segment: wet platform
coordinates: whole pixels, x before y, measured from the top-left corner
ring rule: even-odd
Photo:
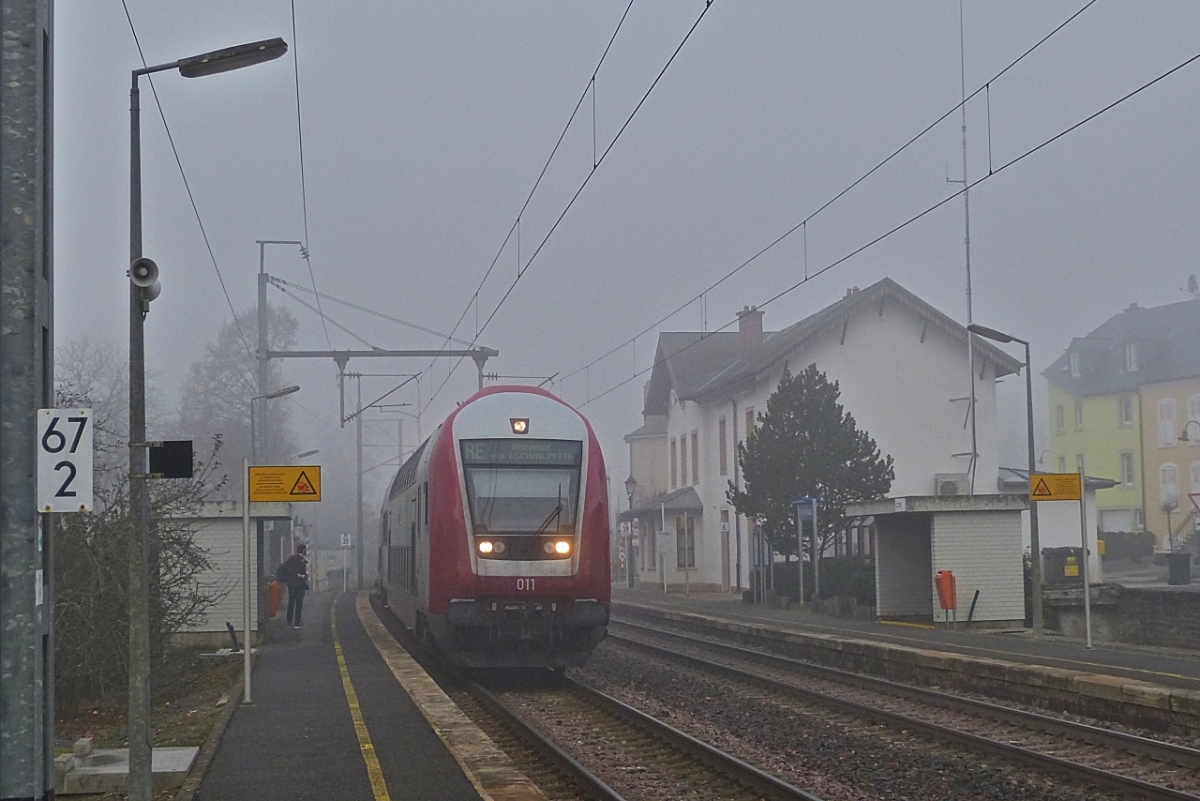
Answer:
[[[544,797],[454,705],[387,632],[372,609],[365,593],[339,595],[329,592],[307,597],[304,629],[288,629],[275,621],[270,641],[263,646],[252,676],[252,705],[241,704],[234,713],[193,797],[199,801],[337,799],[439,799],[471,801],[482,798],[535,799]]]

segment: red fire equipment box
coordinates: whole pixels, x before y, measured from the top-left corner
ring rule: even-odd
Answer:
[[[951,571],[947,570],[938,570],[935,574],[935,583],[937,590],[940,605],[943,610],[952,610],[956,609],[956,592],[955,579]]]

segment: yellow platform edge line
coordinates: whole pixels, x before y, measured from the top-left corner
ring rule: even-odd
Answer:
[[[530,780],[492,740],[469,719],[396,641],[377,617],[370,603],[368,590],[357,593],[356,606],[359,618],[376,648],[396,679],[412,699],[434,731],[444,743],[470,782],[485,801],[546,801],[546,797],[539,787]]]
[[[339,638],[336,617],[337,598],[335,599],[331,620],[332,637],[343,688],[347,699],[360,749],[362,753],[375,801],[391,801],[376,753],[363,718],[357,694],[351,681]]]

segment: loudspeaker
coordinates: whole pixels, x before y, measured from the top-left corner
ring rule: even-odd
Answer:
[[[137,286],[145,288],[149,287],[156,283],[159,275],[159,269],[156,263],[151,259],[143,257],[135,260],[131,265],[129,272],[130,281]]]

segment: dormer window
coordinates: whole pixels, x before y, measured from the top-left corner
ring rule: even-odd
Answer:
[[[1137,352],[1135,343],[1128,343],[1125,347],[1125,372],[1133,372],[1137,370]]]
[[[1080,362],[1080,357],[1078,352],[1072,352],[1069,356],[1069,368],[1071,377],[1079,377],[1081,373]]]

